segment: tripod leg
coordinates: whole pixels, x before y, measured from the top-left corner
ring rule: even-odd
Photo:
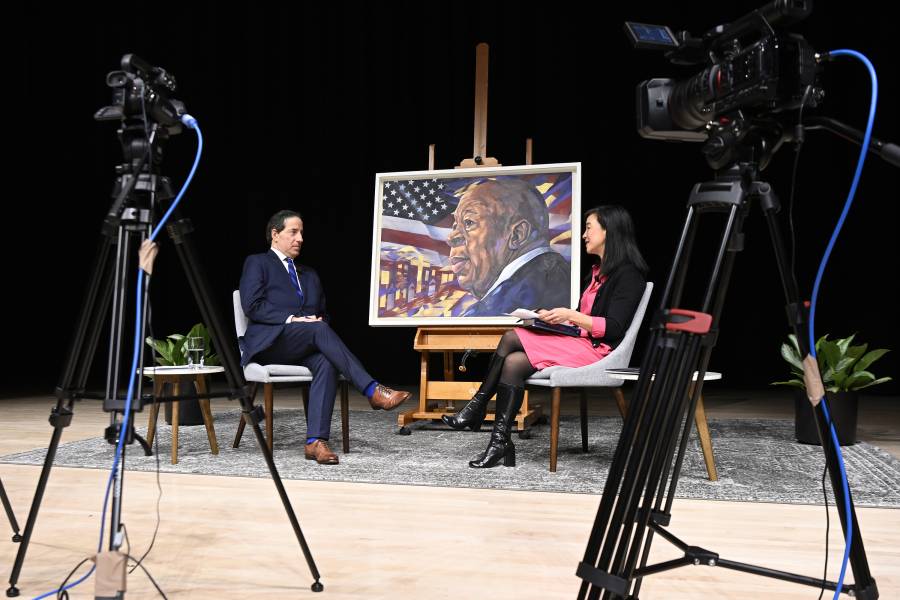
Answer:
[[[668,397],[670,403],[679,407],[672,417],[671,425],[663,435],[660,445],[666,449],[655,458],[656,464],[650,477],[641,512],[641,521],[633,538],[624,564],[617,557],[613,569],[629,580],[633,578],[638,559],[643,569],[653,538],[653,530],[645,530],[653,513],[668,519],[691,427],[691,421],[702,386],[702,382],[715,341],[715,334],[707,335],[717,326],[736,255],[742,248],[741,230],[747,211],[747,196],[742,185],[736,184],[727,189],[724,203],[715,207],[715,211],[728,211],[727,224],[723,231],[704,295],[701,309],[711,320],[706,330],[683,334],[691,336],[685,352],[687,357],[678,370],[657,372],[657,378],[673,378],[676,383]],[[678,261],[673,267],[670,280],[674,279],[673,296],[662,301],[680,302],[680,297],[687,270],[687,262]],[[690,241],[698,228],[693,214],[701,214],[710,206],[704,206],[702,199],[692,196],[688,223],[685,228],[684,238]],[[677,424],[683,424],[681,436],[672,468],[673,455],[678,437]],[[625,557],[626,546],[619,546],[619,557]],[[638,578],[633,593],[638,594],[641,582]],[[697,372],[696,386],[689,383]],[[644,548],[643,555],[639,557],[642,544]],[[692,246],[688,243],[686,247],[689,253]]]
[[[749,210],[749,199],[758,198],[765,212],[788,305],[788,317],[799,339],[804,340],[805,313],[774,220],[778,202],[767,183],[755,181],[756,165],[748,162],[719,176],[716,181],[696,186],[689,202],[689,214],[661,302],[661,310],[652,327],[653,335],[641,367],[641,375],[613,459],[584,558],[576,573],[583,580],[578,598],[637,598],[643,576],[690,564],[710,564],[816,587],[837,589],[836,583],[721,559],[716,553],[684,543],[663,528],[667,524],[692,419],[702,417],[702,382],[716,338],[718,324],[736,253],[743,248],[742,225]],[[696,213],[729,211],[728,222],[704,296],[702,312],[694,314],[705,317],[706,327],[676,327],[676,321],[666,321],[669,316],[689,313],[666,306],[678,306],[687,268],[683,250],[691,244],[695,229],[692,216]],[[877,587],[870,574],[851,498],[843,490],[836,445],[829,444],[830,431],[822,404],[816,408],[816,419],[844,531],[853,528],[850,558],[855,584],[843,585],[842,592],[871,600],[878,597]],[[654,531],[685,553],[684,558],[645,567]],[[689,391],[693,372],[698,372],[696,389]],[[677,457],[674,452],[680,428],[681,434]],[[650,386],[650,373],[656,373],[656,381]],[[638,510],[639,495],[643,493],[643,502]],[[641,568],[634,569],[639,557]]]
[[[19,595],[19,591],[16,586],[35,525],[43,496],[62,433],[62,430],[70,424],[73,414],[71,409],[73,401],[69,401],[68,406],[64,406],[61,398],[51,413],[50,421],[54,428],[43,466],[39,478],[36,490],[26,522],[25,528],[9,580],[10,586],[6,591],[7,597],[15,597]]]
[[[653,325],[654,333],[643,363],[639,380],[613,460],[595,523],[579,572],[584,581],[579,592],[579,598],[622,597],[627,595],[631,586],[634,565],[643,546],[647,551],[651,537],[645,538],[654,500],[659,502],[677,436],[678,425],[684,417],[689,382],[697,364],[701,344],[696,336],[667,333],[666,310],[669,301],[679,302],[687,275],[687,257],[691,252],[697,227],[696,220],[703,208],[696,210],[692,201],[661,301],[660,316]],[[744,199],[742,188],[733,186],[725,189],[734,196],[730,208],[729,227],[741,222],[737,208],[742,206]],[[706,295],[705,310],[712,297],[724,250],[720,248]],[[650,386],[650,373],[656,373],[656,381]],[[641,495],[644,503],[638,511]]]
[[[850,562],[854,578],[854,587],[858,597],[877,597],[877,587],[869,569],[863,542],[852,499],[852,493],[849,499],[849,515],[846,506],[837,449],[831,441],[830,429],[821,402],[814,409],[819,434],[829,473],[844,534],[846,536],[848,523],[852,523],[853,532],[851,537]],[[775,217],[777,210],[777,201],[767,184],[760,184],[765,187],[761,197],[761,203],[768,226],[785,295],[789,315],[793,316],[792,325],[798,340],[806,339],[806,311],[801,303],[795,280],[792,275],[778,224]],[[806,345],[801,341],[802,349]]]
[[[11,504],[6,493],[1,480],[0,481],[0,501],[3,505],[13,531],[12,541],[15,543],[21,541],[21,537],[18,523],[16,520]]]
[[[210,288],[205,278],[205,273],[196,257],[188,234],[194,229],[188,220],[179,218],[176,213],[176,221],[170,221],[167,230],[175,245],[179,258],[213,342],[221,358],[229,385],[235,396],[240,398],[244,420],[249,419],[256,438],[290,522],[293,528],[310,571],[315,580],[311,587],[312,591],[320,593],[324,588],[320,581],[321,578],[273,459],[271,451],[262,433],[255,415],[249,389],[244,378],[237,355],[234,349],[236,345],[231,339],[226,339],[224,332],[227,331],[216,305],[212,300],[208,292]]]
[[[109,259],[118,237],[118,230],[106,226],[95,256],[93,269],[88,281],[74,334],[68,350],[58,386],[55,391],[58,401],[56,406],[51,411],[50,422],[54,429],[26,522],[19,549],[9,579],[10,586],[6,592],[8,597],[19,596],[17,584],[27,551],[63,429],[70,424],[73,414],[74,398],[84,389],[96,351],[102,330],[100,326],[112,300],[113,273]]]
[[[632,482],[638,464],[647,446],[642,440],[652,415],[658,411],[659,401],[659,386],[649,386],[649,373],[658,371],[657,367],[663,359],[661,352],[662,344],[658,343],[659,331],[655,331],[648,343],[641,369],[642,375],[639,379],[615,450],[601,498],[600,504],[582,561],[579,565],[577,573],[583,580],[578,596],[580,600],[599,597],[600,590],[612,587],[620,591],[623,597],[627,592],[627,582],[610,574],[608,569],[612,551],[608,546],[609,541],[617,539],[622,522],[622,516],[629,492],[625,485]]]
[[[615,552],[609,570],[621,577],[632,581],[634,565],[638,559],[638,552],[644,544],[652,509],[662,488],[673,451],[679,428],[687,411],[687,386],[694,369],[700,345],[700,338],[679,336],[678,352],[668,364],[657,370],[653,388],[660,388],[660,397],[665,405],[656,411],[644,442],[650,446],[641,448],[646,457],[637,472],[636,484],[628,492],[631,505],[625,504],[625,510],[621,513],[625,525],[615,547]],[[611,551],[614,543],[610,541],[607,546]]]

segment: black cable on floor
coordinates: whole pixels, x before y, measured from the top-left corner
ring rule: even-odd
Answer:
[[[822,477],[822,486],[826,517],[825,550],[825,556],[823,572],[822,585],[818,600],[822,600],[823,595],[825,591],[825,586],[827,579],[828,553],[829,547],[830,517],[826,486],[825,482],[828,469],[826,459],[826,464],[823,470]],[[825,453],[826,457],[831,450],[832,439],[829,435]]]
[[[827,470],[827,464],[824,470],[823,469],[822,482],[823,496],[825,501],[826,521],[825,548],[825,557],[822,582],[822,588],[817,600],[821,600],[825,591],[825,584],[827,580],[828,553],[829,543],[830,518],[826,487],[825,486],[825,481]]]
[[[57,595],[57,600],[68,600],[69,597],[67,591],[63,589],[74,574],[84,563],[90,560],[89,556],[78,563],[66,577],[63,581],[58,588]]]
[[[163,599],[166,600],[168,599],[160,587],[146,568],[139,561],[137,566],[140,566]],[[132,555],[126,555],[126,557],[132,560],[136,560]]]
[[[159,491],[156,506],[156,515],[157,519],[153,535],[149,546],[144,553],[136,563],[129,571],[129,574],[133,573],[136,568],[140,566],[142,562],[152,550],[157,536],[161,521],[160,506],[163,490],[161,486],[160,475],[160,466],[158,442],[159,436],[155,434],[154,439],[154,452],[156,460],[156,482]]]
[[[160,479],[160,464],[158,443],[159,435],[154,435],[154,452],[156,464],[156,481],[159,493],[158,494],[156,506],[156,515],[157,519],[153,535],[149,546],[145,552],[131,569],[129,575],[138,567],[151,551],[155,543],[161,521],[160,510],[160,505],[163,492]],[[152,324],[152,304],[148,304],[148,322],[147,326],[150,338],[153,339],[154,335]],[[150,350],[155,353],[155,348]],[[156,397],[153,403],[157,403]]]

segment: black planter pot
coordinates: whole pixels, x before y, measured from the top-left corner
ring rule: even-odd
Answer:
[[[179,426],[188,426],[203,425],[204,423],[198,400],[183,400],[179,402]],[[172,404],[169,402],[165,402],[165,420],[167,424],[172,425]]]
[[[840,445],[844,446],[856,443],[858,404],[858,392],[826,392],[826,398],[829,412],[831,416]],[[802,443],[820,445],[817,425],[813,408],[806,395],[805,390],[797,390],[795,394],[795,438]]]

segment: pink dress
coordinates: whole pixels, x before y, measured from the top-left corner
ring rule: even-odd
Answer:
[[[612,348],[603,342],[594,348],[586,330],[581,329],[581,337],[576,337],[533,330],[519,327],[515,330],[533,367],[539,370],[553,366],[579,367],[594,363],[609,354]],[[589,314],[599,289],[608,278],[604,275],[597,281],[600,265],[594,265],[590,285],[584,292],[580,300],[579,312]],[[604,317],[592,317],[592,334],[596,339],[604,336],[606,323]]]

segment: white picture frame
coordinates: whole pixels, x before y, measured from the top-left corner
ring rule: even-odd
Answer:
[[[369,311],[370,326],[511,325],[518,319],[502,314],[518,308],[532,309],[576,306],[579,296],[581,216],[580,187],[580,162],[522,166],[377,173],[375,179],[372,260]],[[532,306],[512,306],[510,302],[540,304]]]

